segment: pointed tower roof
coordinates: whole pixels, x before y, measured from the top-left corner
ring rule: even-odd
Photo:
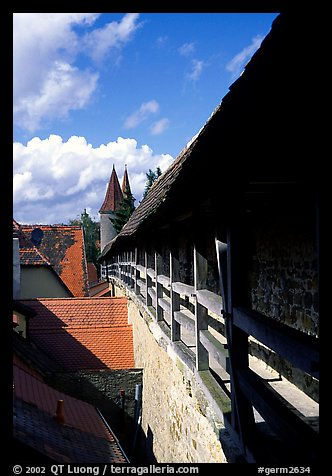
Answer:
[[[127,165],[125,165],[125,169],[122,184],[122,191],[123,195],[125,195],[127,191],[128,189],[130,194],[131,194],[131,190],[130,186],[129,179],[127,171]]]
[[[122,201],[123,200],[123,196],[115,169],[114,164],[104,201],[98,213],[106,213],[113,212],[119,209]]]

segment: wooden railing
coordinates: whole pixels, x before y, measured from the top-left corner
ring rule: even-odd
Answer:
[[[216,240],[221,289],[221,296],[207,289],[207,261],[194,246],[193,263],[193,285],[180,282],[179,259],[174,252],[170,251],[169,276],[162,273],[162,258],[156,251],[153,256],[144,253],[144,258],[138,263],[138,250],[123,253],[113,257],[113,261],[102,268],[102,276],[121,281],[146,307],[153,319],[168,331],[170,340],[185,362],[200,374],[207,371],[213,378],[215,383],[228,395],[231,406],[231,412],[224,411],[224,424],[241,450],[246,462],[259,462],[256,450],[263,443],[259,439],[254,416],[255,408],[277,436],[294,450],[294,455],[304,454],[309,463],[317,459],[318,433],[294,407],[249,366],[250,339],[255,339],[298,369],[319,380],[318,363],[319,359],[318,340],[250,309],[239,307],[231,307],[228,293],[230,282],[225,276],[227,272],[227,246]],[[231,389],[226,387],[230,381]]]

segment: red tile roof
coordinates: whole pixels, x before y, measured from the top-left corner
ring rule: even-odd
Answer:
[[[43,265],[50,266],[51,264],[32,242],[26,234],[22,230],[21,226],[13,219],[13,231],[19,239],[20,257],[20,265]]]
[[[127,304],[127,298],[112,298],[108,297],[99,298],[56,298],[25,300],[20,301],[34,310],[37,314],[30,323],[30,335],[39,347],[49,354],[68,371],[73,371],[83,369],[95,370],[108,368],[113,369],[125,369],[134,368],[132,325],[128,325]]]
[[[83,230],[80,226],[62,225],[20,225],[19,228],[28,238],[37,227],[43,232],[42,240],[38,247],[37,251],[45,257],[74,296],[79,297],[88,296],[88,280],[87,265],[85,256]],[[22,264],[37,264],[35,263],[24,263],[24,247],[20,251],[21,261]]]
[[[58,391],[36,378],[24,368],[14,364],[13,374],[14,380],[14,414],[13,431],[14,437],[58,462],[96,463],[101,462],[123,463],[127,462],[125,457],[112,433],[107,428],[97,411],[92,405]],[[53,418],[59,399],[64,401],[65,424],[61,425]]]
[[[122,192],[124,196],[128,190],[131,195],[131,190],[129,180],[127,169],[126,165],[125,168],[122,184]]]
[[[41,381],[43,381],[43,378],[41,374],[31,367],[19,356],[14,351],[13,358],[13,365],[16,366],[21,369],[28,373],[37,379]]]
[[[98,282],[98,278],[97,269],[94,263],[90,262],[87,262],[87,264],[88,280],[90,285]]]
[[[106,193],[104,201],[98,213],[106,213],[113,212],[119,209],[123,200],[123,196],[118,179],[114,166],[111,175]]]

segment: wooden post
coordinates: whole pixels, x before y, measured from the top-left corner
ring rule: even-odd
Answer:
[[[134,252],[132,251],[130,251],[130,264],[129,268],[130,272],[130,288],[133,289],[134,287],[134,270],[133,266],[134,256]]]
[[[245,286],[246,266],[246,255],[244,247],[243,235],[243,229],[242,229],[244,217],[240,212],[239,216],[235,216],[232,222],[229,224],[227,234],[227,244],[216,239],[219,274],[222,298],[223,298],[223,312],[225,320],[225,330],[229,355],[231,390],[231,403],[232,407],[231,424],[239,436],[243,452],[249,460],[253,457],[247,450],[247,446],[253,439],[255,435],[255,423],[252,405],[243,392],[239,388],[237,372],[249,368],[248,345],[248,335],[240,329],[233,325],[233,309],[238,306],[246,306],[246,290]]]
[[[179,275],[179,266],[178,249],[172,246],[170,252],[170,283],[171,289],[170,293],[171,303],[171,338],[172,342],[181,340],[181,327],[179,323],[175,319],[174,313],[180,310],[180,295],[173,290],[173,282],[178,282],[180,278]]]
[[[117,259],[118,273],[118,277],[121,282],[121,272],[120,259],[120,255],[117,255]]]
[[[196,370],[209,370],[209,354],[207,350],[200,341],[200,330],[208,330],[208,312],[206,308],[198,303],[196,296],[195,311],[195,323],[196,345]],[[195,293],[202,289],[206,289],[207,271],[208,267],[207,260],[203,254],[203,245],[197,240],[194,245],[194,281]]]
[[[137,268],[138,262],[138,252],[137,247],[135,247],[134,254],[134,291],[136,295],[139,295],[139,289],[138,282],[139,272]]]
[[[155,286],[156,294],[154,306],[156,311],[156,320],[158,321],[162,321],[163,319],[163,310],[159,304],[158,299],[163,297],[163,288],[162,284],[158,282],[158,275],[162,273],[160,273],[162,262],[162,257],[156,250],[155,255]]]
[[[145,297],[146,305],[148,306],[152,306],[152,299],[149,293],[149,289],[150,289],[152,285],[152,281],[151,278],[148,274],[148,254],[146,250],[145,252],[145,277],[146,281],[145,292]]]

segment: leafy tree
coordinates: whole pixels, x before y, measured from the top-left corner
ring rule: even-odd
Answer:
[[[145,189],[144,191],[143,198],[147,195],[148,191],[151,187],[152,185],[162,173],[162,172],[159,166],[158,166],[155,171],[152,171],[150,168],[147,174],[146,172],[146,179],[147,177]]]
[[[135,209],[134,203],[135,199],[132,194],[128,187],[125,193],[119,210],[115,212],[115,217],[110,219],[117,233],[119,233],[127,222]]]
[[[100,224],[92,220],[85,208],[80,219],[73,219],[68,221],[69,225],[73,225],[82,226],[83,230],[85,247],[85,251],[87,262],[93,262],[96,266],[99,270],[97,259],[100,251],[98,245],[100,234]]]

